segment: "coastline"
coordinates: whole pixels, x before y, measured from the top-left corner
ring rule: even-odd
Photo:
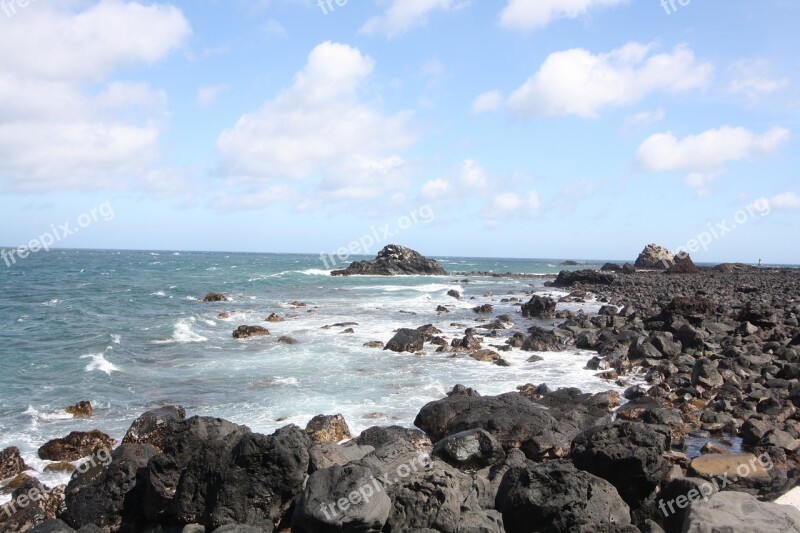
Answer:
[[[796,478],[785,476],[796,463],[796,449],[788,450],[775,445],[776,435],[785,439],[777,444],[787,445],[784,432],[794,439],[798,436],[786,431],[790,421],[794,424],[794,413],[776,415],[778,421],[783,417],[784,425],[775,425],[770,410],[758,406],[773,399],[768,393],[763,401],[742,400],[720,411],[716,410],[721,386],[727,402],[731,402],[729,391],[724,386],[731,375],[744,379],[729,368],[714,371],[714,363],[729,359],[704,348],[711,341],[716,343],[737,335],[739,329],[748,334],[746,346],[763,349],[765,345],[779,341],[760,339],[768,333],[774,337],[776,328],[784,330],[786,351],[790,351],[789,355],[775,355],[774,360],[782,364],[776,373],[784,372],[784,377],[771,376],[754,378],[752,384],[745,383],[745,392],[751,396],[753,386],[762,386],[756,390],[776,391],[779,404],[791,404],[798,376],[786,379],[785,373],[796,367],[796,352],[792,352],[797,333],[797,296],[800,292],[800,271],[786,270],[761,270],[752,272],[721,273],[712,271],[696,274],[669,276],[662,273],[649,272],[626,275],[617,274],[610,286],[577,286],[577,291],[588,290],[597,295],[601,302],[619,306],[616,312],[604,306],[596,317],[589,317],[570,312],[557,311],[550,317],[546,305],[534,308],[542,310],[543,316],[527,318],[514,317],[518,328],[524,329],[539,319],[559,322],[557,338],[538,329],[529,333],[535,347],[559,346],[562,341],[598,352],[598,357],[591,364],[596,364],[598,372],[607,372],[608,383],[644,374],[649,387],[632,385],[625,395],[629,401],[623,406],[624,420],[646,420],[659,427],[666,423],[673,444],[695,432],[710,431],[707,440],[714,442],[722,436],[721,432],[739,425],[731,422],[705,421],[715,413],[751,414],[745,435],[749,450],[768,454],[777,466],[773,472],[783,472],[783,477],[757,486],[757,490],[762,498],[774,499],[778,494],[796,484]],[[669,352],[667,343],[651,342],[654,329],[648,330],[642,326],[652,318],[661,316],[665,319],[654,322],[685,321],[672,331],[657,330],[674,336],[672,340],[690,346],[691,356],[697,355],[695,363],[687,370],[687,361],[679,359],[681,354],[667,356],[663,353],[659,356],[652,350]],[[568,418],[577,416],[574,410],[588,408],[579,402],[575,393],[536,391],[537,383],[527,387],[520,383],[525,401],[554,410],[554,399],[572,408],[561,414]],[[510,452],[517,447],[506,443],[502,447],[507,456],[504,460],[541,461],[544,456],[554,460],[568,455],[571,441],[578,437],[576,433],[566,432],[569,438],[547,450],[561,450],[541,455],[541,442],[537,452],[525,451],[526,459],[521,459],[518,454]],[[598,425],[598,419],[608,427],[611,401],[601,395],[593,395],[593,402],[603,399],[606,412],[601,416],[589,416],[581,411],[584,425],[573,428],[582,431]],[[769,305],[775,314],[783,314],[779,323],[744,305],[747,301],[761,305]],[[668,454],[671,464],[688,466],[688,459],[675,454]],[[479,506],[484,519],[491,522],[497,509]],[[485,337],[486,344],[493,347],[512,339]],[[669,308],[675,297],[687,297],[691,300]],[[688,328],[699,329],[706,322],[714,324],[713,329],[688,332]],[[674,360],[678,362],[676,371],[666,372],[666,367]],[[761,436],[754,441],[756,431],[752,427],[761,424]],[[485,319],[490,325],[497,317],[490,313]],[[585,299],[584,293],[577,292],[570,298]],[[715,309],[701,300],[709,300],[718,305]],[[625,307],[637,308],[638,314],[625,311]],[[670,397],[676,391],[680,391],[683,399]],[[490,428],[486,419],[476,427]],[[706,361],[711,356],[711,365],[696,363],[701,360]],[[718,384],[717,374],[724,377],[722,386]],[[471,395],[456,393],[455,400]],[[435,465],[439,465],[442,460],[434,456]],[[603,337],[610,331],[614,339]],[[741,427],[745,428],[745,418],[741,417]],[[426,453],[434,451],[430,445],[425,449]],[[639,370],[643,362],[647,373]],[[755,328],[741,326],[746,322]],[[593,333],[597,341],[590,342]],[[745,354],[736,357],[755,357]],[[427,427],[429,436],[432,431],[432,427]],[[698,298],[698,290],[705,293]],[[744,407],[753,407],[752,413]],[[503,354],[502,349],[494,353]],[[658,405],[647,402],[654,400]],[[676,410],[680,421],[675,418]]]

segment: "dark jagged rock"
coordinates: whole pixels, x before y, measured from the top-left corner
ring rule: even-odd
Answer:
[[[576,466],[611,482],[617,489],[624,500],[632,507],[636,507],[651,494],[658,485],[668,466],[662,457],[663,453],[670,449],[671,437],[670,430],[666,427],[620,421],[602,428],[588,430],[577,437],[573,442],[571,457]]]
[[[602,273],[603,272],[620,272],[624,269],[620,265],[613,263],[605,263],[601,268]]]
[[[115,531],[124,530],[138,530],[143,522],[141,510],[131,505],[125,506],[126,501],[137,501],[141,498],[148,461],[159,452],[156,448],[148,444],[123,444],[110,454],[111,463],[106,466],[103,462],[96,462],[77,474],[70,482],[65,492],[66,511],[60,517],[71,526],[77,529],[92,524]]]
[[[362,466],[351,465],[345,466],[334,465],[330,468],[313,473],[296,505],[292,520],[292,531],[300,533],[335,533],[345,531],[373,532],[379,533],[388,519],[392,503],[380,483],[372,475],[370,470]]]
[[[725,531],[738,532],[786,532],[797,531],[800,524],[800,511],[794,507],[761,502],[751,495],[728,491],[723,491],[711,496],[707,502],[701,499],[692,505],[688,511],[683,527],[683,532],[690,533],[721,532]]]
[[[417,352],[423,349],[425,339],[425,335],[417,329],[400,328],[394,336],[386,345],[383,349],[400,353],[403,352]]]
[[[555,318],[556,301],[551,298],[534,295],[529,302],[522,305],[521,310],[523,317],[529,318],[550,319]]]
[[[504,476],[497,495],[496,508],[502,513],[505,530],[510,533],[526,533],[532,531],[578,531],[580,526],[627,525],[631,522],[629,508],[610,483],[587,472],[578,470],[570,461],[559,460],[537,464],[529,462],[521,466],[512,466]]]
[[[284,514],[292,501],[302,491],[309,465],[308,449],[312,443],[306,433],[295,426],[284,427],[270,436],[251,433],[248,428],[217,419],[194,417],[178,422],[166,441],[163,453],[152,458],[148,465],[144,497],[141,502],[131,501],[131,505],[141,506],[148,524],[178,527],[190,524],[200,524],[211,530],[227,525],[242,524],[272,530],[277,518]]]
[[[186,412],[184,408],[180,406],[165,406],[160,408],[148,411],[135,420],[126,433],[122,442],[125,444],[149,444],[162,451],[172,423],[177,422],[186,418]]]
[[[505,453],[502,447],[491,434],[482,429],[475,429],[448,436],[438,442],[434,448],[432,453],[446,462],[462,470],[479,469],[490,466],[504,459]]]
[[[372,261],[363,261],[355,262],[345,269],[331,272],[332,276],[367,275],[381,275],[385,276],[400,275],[448,275],[437,261],[426,258],[415,251],[399,245],[388,245],[379,252],[376,259]]]
[[[578,283],[588,285],[609,285],[613,283],[614,279],[613,275],[599,272],[595,270],[582,270],[574,272],[566,271],[561,271],[552,283],[553,287],[570,287]]]
[[[71,432],[67,437],[51,440],[38,449],[38,454],[41,459],[53,461],[75,461],[90,455],[98,450],[111,450],[116,442],[112,438],[98,430],[94,430],[87,432]]]
[[[64,497],[64,486],[49,487],[41,483],[38,479],[29,477],[13,491],[11,501],[0,508],[0,533],[19,533],[31,530],[47,521],[55,519],[57,514],[63,503]]]
[[[271,333],[265,328],[261,326],[252,326],[244,325],[238,327],[233,333],[233,337],[237,339],[246,339],[251,337],[260,336],[267,336]]]
[[[700,268],[696,266],[688,254],[684,255],[679,254],[669,266],[666,272],[668,274],[698,274],[702,272]]]
[[[204,302],[225,302],[229,300],[227,296],[221,293],[210,292],[201,300]]]
[[[561,424],[545,410],[518,393],[509,393],[497,396],[470,396],[462,394],[454,394],[444,399],[429,403],[421,409],[415,420],[414,424],[428,434],[435,443],[448,436],[474,429],[483,429],[492,435],[507,451],[513,448],[521,448],[529,458],[538,459],[549,457],[562,457],[568,454],[570,442],[579,430],[569,424]]]

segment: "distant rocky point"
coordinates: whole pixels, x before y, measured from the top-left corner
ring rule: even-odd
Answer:
[[[640,254],[634,264],[635,268],[648,269],[654,269],[665,270],[674,262],[675,257],[670,251],[663,247],[656,244],[648,244]]]
[[[384,276],[407,275],[448,275],[437,261],[429,259],[414,250],[398,245],[391,244],[380,250],[375,260],[355,262],[345,269],[333,271],[330,275],[337,276],[364,275],[380,275]]]

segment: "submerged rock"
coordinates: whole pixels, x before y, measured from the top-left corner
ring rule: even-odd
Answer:
[[[555,318],[556,301],[551,298],[538,295],[534,295],[528,303],[522,305],[521,310],[523,317],[529,318],[550,319]]]
[[[227,296],[221,293],[210,292],[201,300],[204,302],[225,302],[229,300]]]
[[[233,333],[233,337],[237,339],[245,339],[256,336],[266,336],[270,335],[270,331],[261,326],[250,326],[244,325],[237,328]]]
[[[106,450],[112,449],[116,441],[104,433],[98,430],[94,430],[87,432],[72,432],[66,437],[51,440],[38,449],[38,454],[41,459],[53,461],[75,461],[88,456],[101,449]]]
[[[68,413],[72,415],[77,418],[87,418],[93,416],[93,409],[91,403],[88,401],[81,401],[76,404],[72,406],[67,406],[64,410]]]
[[[398,245],[388,245],[379,252],[375,260],[354,262],[347,269],[330,272],[334,276],[365,275],[383,275],[387,276],[398,275],[446,275],[447,273],[437,261],[426,258],[414,250]]]

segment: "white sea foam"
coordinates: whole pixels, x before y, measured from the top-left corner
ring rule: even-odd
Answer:
[[[151,293],[151,295],[155,296],[164,297],[167,295],[162,291],[158,291],[154,293]]]
[[[35,420],[47,421],[60,420],[65,420],[73,418],[73,415],[70,414],[63,410],[48,413],[40,411],[33,407],[34,406],[29,405],[28,409],[23,413],[30,416]]]
[[[104,372],[109,375],[113,372],[119,372],[120,370],[112,363],[105,359],[104,354],[100,353],[101,354],[93,354],[81,355],[81,359],[89,359],[93,360],[85,367],[85,372],[91,372],[97,370]]]
[[[193,331],[192,326],[196,320],[193,316],[189,318],[179,320],[175,325],[172,339],[178,343],[193,343],[204,342],[208,340],[207,338]]]

